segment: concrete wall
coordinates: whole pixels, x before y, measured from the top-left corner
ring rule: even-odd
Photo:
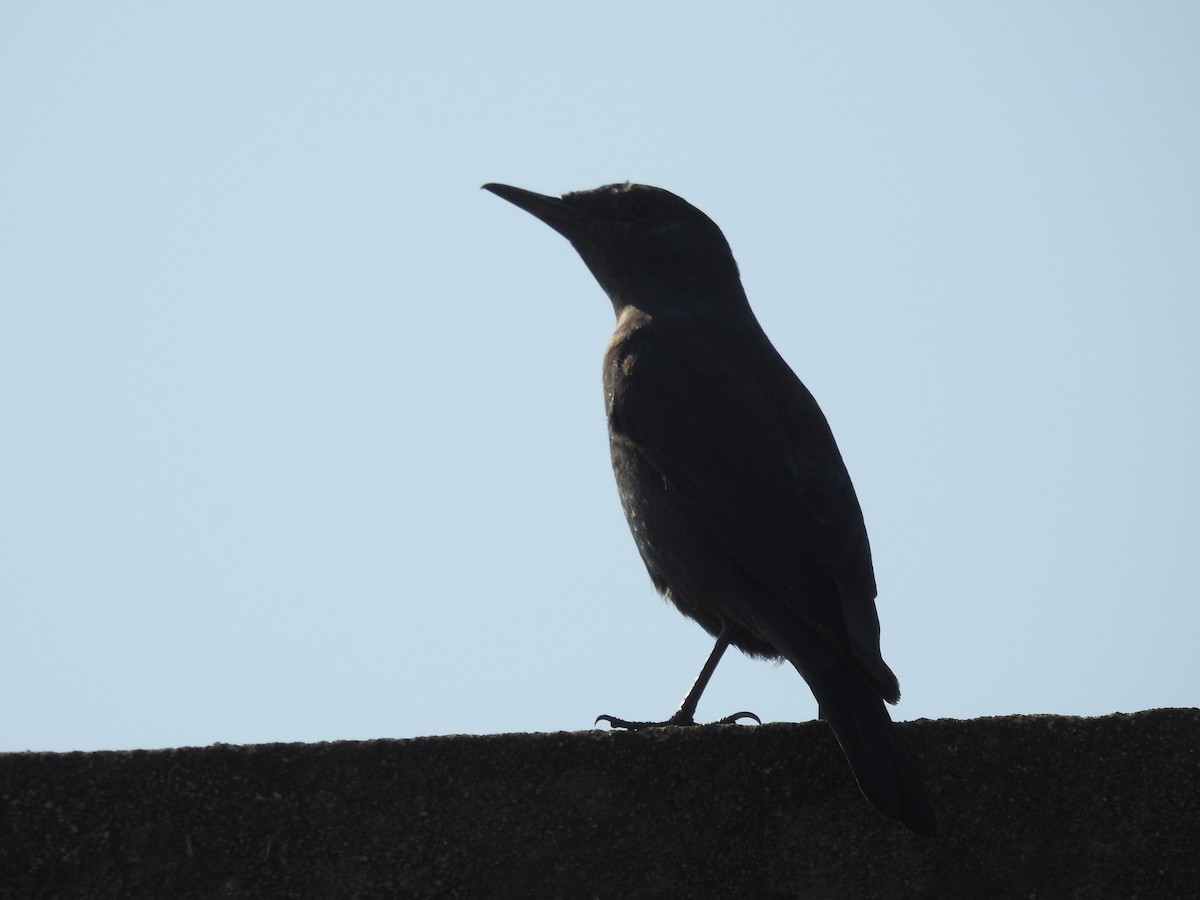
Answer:
[[[903,739],[938,811],[942,837],[926,839],[877,814],[858,793],[834,740],[823,723],[754,727],[720,726],[636,734],[602,732],[443,737],[308,745],[218,746],[159,751],[0,755],[0,898],[281,898],[454,897],[987,898],[1200,898],[1200,710],[1181,709],[1084,719],[1050,716],[924,721],[901,726]]]

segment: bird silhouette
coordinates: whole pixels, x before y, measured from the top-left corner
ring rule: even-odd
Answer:
[[[698,699],[726,648],[731,645],[753,657],[788,660],[808,683],[864,794],[882,812],[924,834],[936,833],[934,814],[900,745],[885,704],[899,701],[899,682],[881,656],[875,580],[868,537],[858,499],[827,420],[815,400],[772,345],[750,308],[730,246],[713,220],[684,200],[661,188],[625,183],[552,197],[501,184],[483,187],[531,214],[569,240],[613,303],[617,326],[603,358],[603,379],[612,462],[620,499],[637,548],[658,591],[717,640],[714,649],[680,709],[664,723],[633,722],[602,715],[614,728],[693,724]]]

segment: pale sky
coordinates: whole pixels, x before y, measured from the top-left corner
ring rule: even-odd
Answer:
[[[612,308],[568,243],[528,215],[477,188],[492,180],[553,194],[627,179],[668,188],[708,213],[726,232],[761,323],[827,412],[859,493],[875,553],[884,654],[902,682],[898,719],[1049,713],[1088,715],[1200,703],[1195,547],[1200,541],[1200,163],[1200,6],[1191,3],[817,4],[397,4],[133,4],[5,4],[0,21],[0,750],[77,750],[586,729],[598,713],[661,719],[673,711],[711,647],[707,635],[655,596],[621,516],[609,466],[599,371]],[[750,708],[769,722],[812,719],[816,704],[797,673],[731,653],[716,674],[698,718]]]

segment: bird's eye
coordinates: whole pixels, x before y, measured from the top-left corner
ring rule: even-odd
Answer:
[[[643,221],[652,221],[659,218],[659,206],[657,202],[649,197],[639,197],[634,202],[631,210],[634,218]]]

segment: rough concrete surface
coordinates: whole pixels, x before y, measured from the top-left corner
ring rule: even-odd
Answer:
[[[926,839],[879,815],[859,794],[836,744],[824,723],[671,729],[639,734],[603,732],[461,736],[298,745],[227,746],[154,751],[0,754],[0,898],[367,898],[381,897],[614,898],[1165,898],[1200,897],[1200,709],[1170,709],[1095,718],[1037,716],[913,722],[899,727],[940,817],[941,838]]]

